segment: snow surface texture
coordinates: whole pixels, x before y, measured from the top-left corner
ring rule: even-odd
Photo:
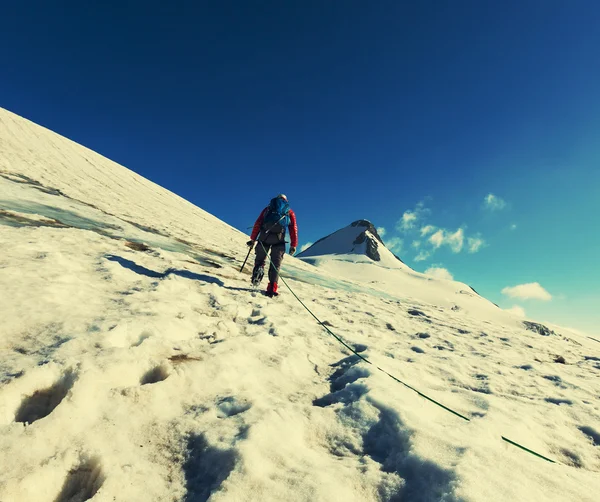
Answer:
[[[0,368],[0,501],[327,501],[596,501],[600,488],[599,344],[585,337],[557,329],[545,331],[501,310],[460,282],[436,280],[410,270],[379,244],[380,262],[349,248],[357,237],[303,261],[286,256],[282,276],[319,319],[365,358],[471,420],[466,422],[419,396],[345,349],[309,315],[282,283],[280,296],[271,300],[249,288],[249,266],[240,274],[247,236],[177,196],[90,151],[6,111],[0,110],[0,313],[2,317]],[[501,434],[558,462],[551,464],[501,440]]]

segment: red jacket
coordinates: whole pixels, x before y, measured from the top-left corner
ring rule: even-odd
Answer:
[[[298,235],[297,224],[295,214],[291,208],[288,213],[289,217],[289,223],[288,228],[291,240],[290,245],[292,247],[297,247],[298,243]],[[256,240],[259,234],[266,214],[268,210],[267,206],[261,213],[255,223],[250,237],[252,240]]]

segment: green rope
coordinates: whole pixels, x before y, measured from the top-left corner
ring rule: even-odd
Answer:
[[[540,454],[517,443],[509,439],[504,436],[501,436],[502,440],[503,440],[529,453],[545,460],[552,463],[556,463],[555,461]]]
[[[305,304],[295,293],[289,285],[283,276],[280,275],[281,280],[296,299],[317,322],[332,336],[341,344],[360,359],[371,365],[394,380],[416,393],[420,396],[456,416],[470,423],[469,418],[446,406],[416,389],[373,363],[349,345],[340,337],[331,331]],[[535,456],[552,463],[556,462],[526,447],[503,436],[501,436],[502,439],[512,445]],[[266,255],[269,260],[269,264],[275,268],[270,257],[261,241],[258,241],[262,247]]]
[[[470,422],[469,418],[455,411],[421,392],[415,388],[404,382],[399,379],[385,370],[377,366],[376,366],[378,370],[384,373],[390,377],[394,380],[402,384],[413,391],[417,393],[418,395],[431,402],[451,413],[461,418],[466,421]]]
[[[292,290],[283,277],[280,277],[288,289],[299,302],[317,321],[327,332],[355,355],[367,363],[374,366],[380,371],[424,398],[466,421],[470,421],[470,419],[446,406],[432,398],[424,394],[416,389],[373,363],[350,346],[334,333],[325,325],[317,317]]]
[[[388,372],[377,366],[349,345],[340,337],[331,331],[305,304],[295,293],[282,276],[280,276],[281,280],[296,299],[323,328],[340,343],[356,356],[367,363],[377,368],[377,369],[416,393],[422,397],[466,421],[470,421],[470,419],[446,406],[416,389]],[[258,241],[262,247],[269,260],[271,266],[273,266],[271,259],[261,241]]]

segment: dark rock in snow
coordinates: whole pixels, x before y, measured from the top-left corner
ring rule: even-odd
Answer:
[[[523,323],[527,329],[534,332],[544,336],[556,335],[556,333],[545,326],[541,324],[529,321],[523,321]]]
[[[365,231],[369,231],[379,242],[383,244],[383,242],[373,224],[367,220],[357,220],[350,225],[353,227],[365,227]]]
[[[378,246],[378,242],[385,246],[374,225],[367,220],[359,220],[352,223],[351,226],[355,227],[360,226],[365,227],[365,231],[357,237],[354,244],[360,244],[366,239],[368,239],[367,246],[367,256],[375,261],[380,261],[379,253],[377,250]],[[404,263],[398,256],[392,253],[396,259],[402,263]],[[365,234],[368,231],[370,235]]]
[[[353,243],[357,245],[362,243],[366,241],[366,255],[374,261],[380,261],[381,259],[378,249],[378,244],[376,240],[370,235],[365,231],[358,236]]]

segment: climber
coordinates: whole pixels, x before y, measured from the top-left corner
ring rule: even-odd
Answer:
[[[254,225],[250,238],[247,244],[250,248],[258,241],[255,252],[256,256],[251,281],[253,286],[258,286],[263,278],[265,262],[270,249],[271,265],[268,273],[269,279],[266,295],[272,297],[277,295],[277,287],[279,271],[285,252],[285,242],[286,230],[289,230],[290,238],[289,254],[294,256],[298,242],[297,227],[295,214],[289,206],[287,198],[284,194],[280,194],[271,200],[269,204],[260,214]]]

